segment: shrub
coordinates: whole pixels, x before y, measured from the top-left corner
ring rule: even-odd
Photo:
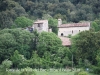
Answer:
[[[73,74],[75,75],[90,75],[85,71],[78,71]]]
[[[20,75],[36,75],[36,73],[30,68],[28,67],[24,69],[23,70]]]
[[[0,66],[0,75],[10,75],[9,71],[5,70],[8,69],[11,67],[12,63],[12,61],[8,60],[4,60]]]
[[[93,73],[98,74],[100,74],[100,68],[95,66],[92,66],[93,72]]]
[[[78,75],[79,71],[78,71],[74,73],[74,75]]]
[[[81,71],[77,74],[80,75],[90,75],[88,73],[84,71]]]

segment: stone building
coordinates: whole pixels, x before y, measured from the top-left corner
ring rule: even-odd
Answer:
[[[72,36],[77,34],[82,31],[89,30],[90,28],[90,22],[86,22],[74,23],[62,24],[62,20],[60,19],[58,19],[58,36],[67,36],[72,35]]]
[[[41,32],[44,31],[49,32],[48,21],[49,20],[38,20],[35,22],[34,23],[32,27],[33,29],[39,31],[37,32]]]

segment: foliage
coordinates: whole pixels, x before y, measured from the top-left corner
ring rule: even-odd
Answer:
[[[78,61],[81,57],[83,63],[86,58],[89,62],[92,62],[90,63],[96,65],[96,58],[95,60],[98,50],[99,52],[99,41],[100,43],[99,39],[100,37],[99,36],[100,32],[95,33],[97,32],[88,31],[84,31],[80,33],[79,32],[78,36],[74,37],[74,39],[72,43],[73,43],[72,48],[75,54],[75,59]],[[84,64],[85,66],[85,63]]]
[[[13,55],[12,57],[11,55],[11,59],[13,63],[13,67],[16,68],[24,67],[23,66],[23,64],[27,62],[27,61],[24,57],[23,55],[19,54],[20,53],[16,50]],[[25,65],[24,65],[25,68],[27,66]]]
[[[3,68],[6,69],[6,68],[9,69],[11,67],[12,63],[12,61],[11,61],[7,59],[3,61],[1,65],[3,70]]]
[[[82,71],[77,74],[79,75],[90,75],[87,73],[88,72]]]
[[[96,74],[100,74],[100,67],[96,66],[92,66],[93,73]]]
[[[0,58],[1,62],[5,59],[9,59],[11,56],[11,54],[12,56],[15,50],[19,50],[17,51],[25,56],[25,57],[30,58],[32,53],[32,49],[33,51],[32,46],[29,45],[32,44],[32,41],[31,41],[34,35],[28,31],[20,29],[3,29],[5,30],[1,30],[0,33]]]
[[[1,0],[0,3],[0,28],[10,28],[14,25],[15,26],[14,22],[16,18],[22,16],[26,16],[30,18],[31,19],[39,19],[37,18],[41,19],[52,18],[50,17],[56,18],[58,19],[59,17],[66,21],[67,19],[67,22],[78,22],[82,20],[91,21],[96,19],[100,19],[100,12],[99,14],[100,8],[100,4],[99,6],[100,2],[98,0],[92,1],[94,0],[86,0],[82,1],[78,0],[60,0],[62,1],[58,0],[5,0]],[[44,15],[47,14],[46,16]]]
[[[26,16],[26,13],[24,8],[20,5],[18,5],[20,4],[12,0],[6,0],[2,1],[2,0],[0,2],[0,17],[1,15],[0,20],[1,18],[0,23],[0,28],[3,28],[1,29],[6,28],[11,28],[12,26],[13,24],[14,26],[14,20],[19,16]]]
[[[28,68],[24,68],[20,75],[36,75],[36,74],[33,70],[32,68],[26,67]]]
[[[2,33],[4,34],[0,34],[0,59],[1,61],[5,59],[8,59],[11,54],[13,53],[14,49],[13,49],[16,45],[16,43],[15,39],[14,39],[12,34],[8,33]],[[12,47],[13,45],[13,48]],[[5,56],[4,57],[4,55],[5,55]]]
[[[6,59],[7,60],[4,60],[0,66],[0,75],[9,75],[9,72],[7,70],[11,67],[12,63],[11,61]]]
[[[24,28],[30,26],[32,26],[33,22],[33,21],[23,16],[22,17],[18,17],[15,19],[15,23],[17,26],[15,27],[19,27]]]
[[[51,66],[55,67],[56,66],[54,65],[59,63],[60,65],[61,59],[61,58],[67,56],[65,53],[65,56],[60,55],[58,52],[58,50],[62,50],[60,49],[58,48],[61,47],[62,47],[63,50],[62,44],[61,46],[61,40],[53,33],[42,32],[39,36],[38,38],[39,38],[38,42],[37,43],[37,51],[36,51],[40,58],[42,58],[42,67],[46,68],[49,67],[53,67]],[[65,51],[61,51],[63,52]]]
[[[97,23],[94,21],[94,23],[93,21],[91,26],[95,31],[99,31],[99,27]]]
[[[57,29],[58,23],[57,19],[50,18],[48,21],[49,25],[49,26],[52,30],[52,33],[53,31],[56,35],[58,32],[58,27]]]
[[[33,50],[33,53],[31,59],[29,61],[29,66],[33,68],[40,68],[42,65],[42,60],[38,55],[35,50],[34,52]]]
[[[32,33],[31,33],[28,31],[20,29],[5,29],[0,31],[0,35],[3,35],[0,38],[0,51],[1,55],[0,60],[2,61],[6,59],[6,58],[11,59],[12,63],[13,61],[13,66],[11,67],[18,68],[24,68],[28,66],[34,68],[46,68],[46,69],[51,67],[54,68],[54,67],[57,68],[64,67],[68,65],[69,66],[70,66],[71,60],[70,58],[69,60],[70,54],[69,49],[66,49],[68,48],[62,46],[61,41],[56,35],[57,34],[55,34],[51,32],[50,33],[46,32],[41,32],[41,34],[40,34],[36,31],[35,31]]]
[[[49,51],[51,54],[55,54],[57,51],[59,47],[60,45],[61,47],[61,41],[54,33],[42,32],[39,37],[38,43],[37,46],[37,52],[40,56],[41,58],[43,56],[45,51]]]

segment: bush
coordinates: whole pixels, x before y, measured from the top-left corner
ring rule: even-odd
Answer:
[[[75,75],[90,75],[85,71],[78,71],[73,74]]]
[[[78,71],[74,73],[74,75],[78,75],[79,71]]]
[[[93,72],[93,73],[98,74],[100,74],[100,68],[95,66],[92,66]]]
[[[23,70],[20,75],[36,75],[36,73],[30,68],[28,67],[24,69]]]
[[[82,71],[77,74],[79,75],[88,75],[88,73],[84,71]]]
[[[12,63],[12,61],[5,59],[7,60],[4,60],[0,66],[0,75],[10,75],[10,73],[5,69],[9,69],[11,67]]]

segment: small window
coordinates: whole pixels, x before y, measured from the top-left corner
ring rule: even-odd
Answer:
[[[72,33],[73,35],[73,31],[72,29]]]
[[[63,36],[63,33],[61,33],[61,36]]]
[[[79,31],[80,33],[80,30]]]
[[[40,24],[38,24],[38,27],[40,27]]]

